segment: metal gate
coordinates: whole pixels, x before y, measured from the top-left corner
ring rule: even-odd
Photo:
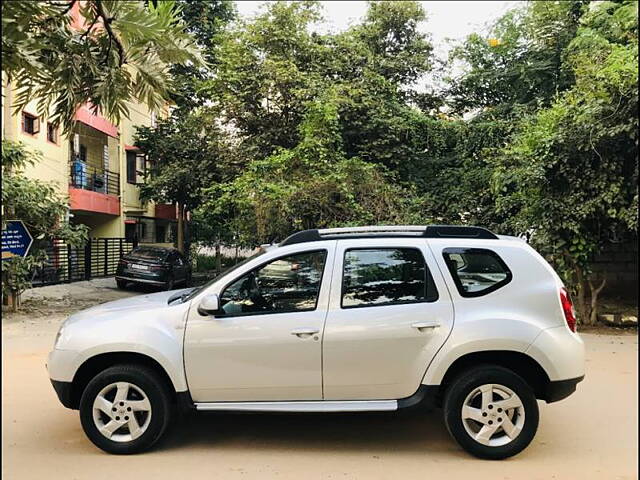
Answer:
[[[47,260],[44,266],[36,269],[33,273],[32,280],[32,286],[40,286],[74,282],[94,278],[110,276],[115,274],[119,259],[125,254],[129,253],[134,246],[132,242],[128,242],[125,238],[95,238],[88,240],[84,247],[72,247],[61,240],[55,240],[45,250],[47,254]]]

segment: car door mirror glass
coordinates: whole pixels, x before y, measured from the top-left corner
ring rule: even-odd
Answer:
[[[207,294],[201,301],[198,307],[199,313],[203,315],[213,315],[219,311],[220,306],[219,298],[217,294]]]

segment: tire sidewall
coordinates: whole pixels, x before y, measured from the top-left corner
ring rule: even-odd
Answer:
[[[117,454],[128,454],[141,452],[149,448],[158,441],[166,429],[171,415],[171,406],[167,392],[160,378],[150,369],[143,367],[122,365],[111,367],[105,370],[92,379],[83,392],[80,403],[80,415],[81,423],[85,433],[94,444],[106,452]],[[129,442],[115,442],[103,436],[98,430],[93,419],[93,403],[97,394],[106,386],[120,381],[125,381],[137,386],[146,394],[151,405],[151,421],[146,431],[138,438]]]
[[[513,372],[505,368],[494,366],[476,367],[453,381],[445,396],[444,412],[447,429],[460,446],[470,453],[478,457],[488,459],[501,459],[510,457],[520,452],[529,445],[536,433],[539,421],[539,414],[537,402],[533,390],[523,379]],[[468,394],[475,388],[488,383],[498,384],[509,388],[518,395],[523,404],[525,412],[525,421],[522,431],[514,440],[505,445],[493,447],[484,445],[471,438],[464,427],[462,416],[462,406]]]

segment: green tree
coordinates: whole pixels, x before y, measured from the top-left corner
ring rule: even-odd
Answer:
[[[71,130],[75,113],[79,106],[88,103],[117,123],[121,117],[129,115],[127,101],[141,101],[151,109],[160,109],[166,102],[170,85],[169,66],[176,64],[202,64],[201,56],[190,35],[184,31],[184,25],[179,19],[180,9],[173,0],[146,3],[141,1],[88,0],[50,1],[11,1],[2,3],[2,71],[17,88],[16,112],[34,100],[38,102],[39,115],[52,111],[51,121],[62,125],[64,132]],[[84,24],[73,26],[70,11],[78,6]]]
[[[564,61],[565,50],[576,34],[582,17],[587,10],[589,2],[581,0],[555,2],[537,1],[528,2],[523,6],[512,9],[498,19],[487,35],[472,33],[463,44],[451,51],[450,68],[460,69],[460,63],[464,69],[458,76],[452,75],[448,78],[450,84],[444,93],[448,98],[447,104],[456,111],[462,113],[476,109],[498,109],[500,115],[516,113],[511,110],[516,105],[527,105],[535,109],[538,104],[548,105],[556,94],[570,87],[573,83],[573,73]]]
[[[221,177],[221,164],[226,155],[224,154],[225,146],[214,120],[205,113],[193,114],[183,117],[174,117],[158,122],[157,127],[138,127],[134,143],[145,153],[150,166],[144,183],[140,185],[141,200],[177,204],[178,214],[177,249],[184,253],[184,238],[186,214],[201,204],[202,189],[220,181]]]
[[[575,76],[575,85],[557,98],[549,108],[542,109],[520,127],[511,143],[495,157],[494,189],[498,199],[496,207],[507,219],[504,226],[516,233],[530,233],[532,242],[556,265],[575,294],[581,323],[594,323],[597,318],[598,296],[605,284],[603,278],[598,282],[590,270],[590,261],[612,234],[619,236],[637,234],[638,190],[638,71],[637,2],[603,2],[595,6],[585,17],[583,25],[567,48],[567,61]]]
[[[23,144],[2,140],[2,194],[3,220],[18,219],[22,220],[35,240],[30,252],[25,258],[17,257],[2,260],[2,288],[3,302],[9,300],[15,312],[18,308],[20,294],[29,286],[34,269],[43,266],[48,258],[42,244],[54,239],[59,239],[72,246],[80,246],[86,241],[88,230],[85,225],[70,225],[65,219],[69,207],[67,201],[58,195],[54,187],[47,183],[25,177],[22,172],[25,166],[37,163],[41,158],[40,153],[28,151]]]
[[[218,47],[225,28],[229,22],[235,18],[235,10],[232,2],[225,0],[178,0],[179,15],[185,25],[185,31],[191,35],[201,50],[206,64],[185,63],[172,65],[170,73],[172,81],[171,101],[175,106],[172,115],[186,115],[195,108],[201,107],[211,100],[204,89],[205,82],[214,77],[218,63]]]
[[[277,241],[297,230],[347,225],[413,222],[410,212],[421,212],[411,192],[395,183],[384,167],[365,162],[355,157],[346,158],[342,146],[336,97],[331,92],[307,105],[307,113],[299,129],[300,143],[291,149],[280,149],[269,157],[250,162],[245,171],[232,182],[207,190],[208,198],[198,212],[205,220],[211,215],[218,215],[222,212],[231,212],[239,221],[235,223],[236,231],[242,244],[253,246],[260,243]]]

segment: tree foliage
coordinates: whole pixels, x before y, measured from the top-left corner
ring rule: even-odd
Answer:
[[[77,108],[84,104],[89,104],[117,123],[121,117],[129,114],[127,102],[138,101],[145,103],[152,111],[161,108],[168,98],[170,83],[169,67],[174,64],[202,64],[202,57],[178,16],[180,9],[173,0],[153,2],[105,0],[68,1],[11,1],[2,3],[2,70],[17,87],[16,110],[21,110],[31,101],[38,101],[38,114],[52,113],[50,118],[53,123],[60,123],[67,134],[71,129]],[[70,12],[77,7],[83,20],[80,25],[74,25]]]
[[[590,274],[589,262],[608,239],[637,231],[638,195],[638,57],[636,3],[632,2],[613,3],[604,1],[587,14],[577,35],[567,47],[567,63],[575,77],[575,85],[556,98],[548,108],[542,109],[522,123],[510,144],[496,155],[494,176],[497,210],[504,212],[508,229],[518,232],[532,231],[532,242],[554,262],[578,295],[578,305],[585,321],[595,322],[597,310],[593,301],[599,291]]]

